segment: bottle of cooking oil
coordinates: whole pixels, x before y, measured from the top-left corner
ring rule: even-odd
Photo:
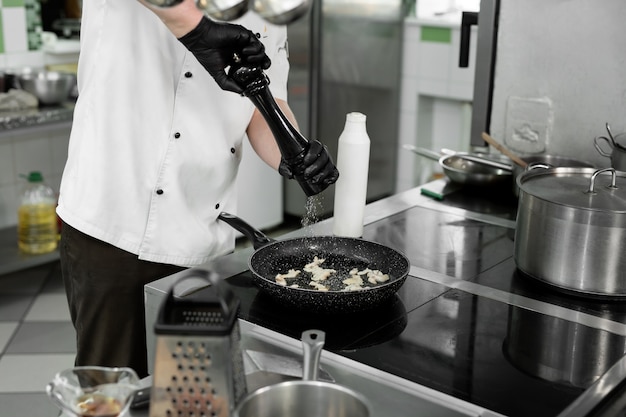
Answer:
[[[18,247],[22,252],[30,254],[41,254],[53,251],[57,246],[57,236],[56,195],[52,188],[45,183],[42,174],[37,171],[33,171],[26,177],[28,181],[22,193],[21,198],[20,205],[18,209]]]

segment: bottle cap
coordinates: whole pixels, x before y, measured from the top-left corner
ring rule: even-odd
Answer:
[[[31,183],[39,182],[43,182],[43,177],[40,171],[33,171],[31,172],[30,172],[27,178],[28,182],[33,182]]]
[[[351,112],[347,114],[347,120],[351,122],[365,122],[366,120],[366,115],[362,113],[358,112]]]

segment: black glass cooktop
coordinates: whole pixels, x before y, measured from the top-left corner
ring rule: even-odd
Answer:
[[[392,300],[366,312],[328,315],[314,314],[287,308],[257,290],[252,283],[252,274],[248,271],[227,280],[242,301],[241,318],[296,338],[306,329],[317,328],[326,331],[326,348],[341,355],[507,416],[556,416],[623,355],[626,341],[622,336],[447,286],[412,275]],[[623,321],[626,316],[624,303],[601,300],[588,300],[562,293],[519,274],[512,258],[514,237],[511,229],[466,219],[458,215],[416,207],[366,227],[364,238],[384,244],[405,253],[413,266],[454,278],[601,317]]]

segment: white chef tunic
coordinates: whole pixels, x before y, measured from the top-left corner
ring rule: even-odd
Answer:
[[[236,212],[236,175],[242,152],[242,141],[254,110],[251,100],[235,93],[223,91],[189,51],[176,39],[156,16],[135,0],[101,0],[84,2],[82,15],[81,50],[78,67],[78,98],[75,109],[67,161],[61,182],[58,212],[63,221],[86,234],[138,255],[139,259],[184,266],[193,266],[229,252],[234,248],[234,229],[215,218],[221,211]],[[236,22],[259,34],[273,65],[267,72],[274,97],[286,99],[286,84],[288,69],[285,27],[273,26],[253,13],[249,13]]]

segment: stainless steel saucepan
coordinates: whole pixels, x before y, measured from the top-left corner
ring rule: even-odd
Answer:
[[[283,382],[258,389],[247,396],[236,408],[234,417],[321,417],[336,416],[367,417],[371,415],[371,409],[366,398],[361,394],[341,385],[317,380],[318,369],[325,336],[324,332],[317,330],[309,330],[302,333],[302,340],[304,353],[303,374],[303,380]]]
[[[406,145],[403,147],[421,156],[437,161],[448,178],[453,182],[466,185],[483,186],[498,185],[511,182],[513,167],[498,156],[489,155],[489,157],[478,154],[459,152],[447,155],[443,155],[428,149]]]

